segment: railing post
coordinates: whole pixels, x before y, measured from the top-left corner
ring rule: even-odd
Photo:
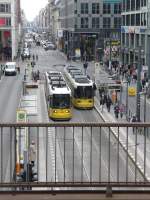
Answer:
[[[106,197],[112,197],[112,189],[111,185],[107,185],[106,190]]]

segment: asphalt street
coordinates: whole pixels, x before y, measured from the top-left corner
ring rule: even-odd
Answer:
[[[94,129],[94,134],[92,140],[92,156],[91,154],[89,145],[91,140],[91,134],[90,129],[85,128],[83,135],[84,145],[81,140],[82,130],[77,128],[73,139],[73,128],[68,128],[65,134],[62,129],[57,131],[57,140],[55,149],[57,153],[56,158],[48,152],[48,165],[52,167],[51,163],[55,163],[53,167],[57,168],[57,181],[63,181],[65,175],[65,180],[71,181],[73,177],[75,181],[87,180],[91,179],[97,181],[100,179],[104,181],[108,181],[109,162],[111,163],[111,167],[110,172],[111,181],[115,181],[117,177],[117,173],[119,172],[120,181],[125,180],[126,163],[125,162],[125,154],[121,149],[119,155],[118,159],[116,153],[117,148],[113,144],[116,144],[115,139],[111,135],[112,145],[110,147],[111,154],[109,155],[108,149],[108,131],[102,129],[102,142],[100,145],[99,133],[99,129]],[[39,59],[36,63],[34,70],[40,70],[41,74],[42,74],[46,71],[52,70],[63,71],[64,65],[67,63],[64,57],[59,51],[46,51],[41,47],[36,47],[32,49],[32,54],[38,54]],[[103,121],[95,109],[91,110],[81,110],[73,109],[73,117],[69,122],[101,122]],[[128,174],[130,181],[134,180],[134,167],[132,163],[130,163],[130,167],[128,169]],[[54,146],[56,130],[52,129],[50,132],[51,136],[47,139],[53,141]],[[55,168],[48,173],[49,180],[54,179],[55,175],[53,172],[55,173]],[[45,119],[45,113],[41,111],[41,120],[44,121]],[[93,70],[92,64],[88,69],[88,73],[91,77],[90,70]],[[82,63],[73,63],[78,65],[82,68]],[[117,168],[117,158],[119,161],[119,165]],[[52,141],[48,141],[49,146]],[[44,143],[46,147],[46,142],[44,139]],[[97,162],[100,157],[99,164]],[[92,160],[92,167],[91,164],[91,158]],[[50,122],[54,122],[51,119]],[[72,148],[74,143],[74,149]],[[99,154],[101,150],[101,155]],[[109,161],[109,156],[111,157]],[[49,159],[56,159],[52,160]],[[51,149],[51,147],[48,148]]]
[[[116,148],[113,144],[115,143],[113,136],[111,136],[112,145],[108,143],[108,132],[103,128],[101,135],[101,144],[100,142],[99,133],[99,129],[94,129],[94,133],[91,141],[91,130],[86,128],[85,128],[83,133],[81,129],[76,129],[75,134],[73,139],[73,128],[68,128],[65,135],[62,129],[58,131],[56,146],[57,152],[57,158],[55,164],[55,168],[57,165],[57,176],[58,180],[62,180],[65,171],[67,175],[67,180],[72,180],[72,172],[74,175],[74,179],[80,181],[81,179],[86,180],[99,180],[100,178],[104,181],[107,181],[108,175],[108,171],[110,171],[111,180],[116,180],[117,175],[118,171],[118,167],[120,168],[119,172],[119,176],[121,180],[125,179],[125,172],[126,166],[124,160],[125,153],[120,150],[119,157],[116,157]],[[21,74],[13,77],[3,77],[0,83],[0,112],[1,122],[16,122],[16,110],[19,104],[20,99],[22,91],[22,81],[24,73],[24,66],[27,64],[25,60],[24,63],[20,63],[22,66],[21,70]],[[32,54],[36,55],[37,53],[39,58],[34,69],[32,70],[39,70],[42,78],[44,73],[45,72],[51,70],[63,71],[64,66],[66,63],[64,56],[58,51],[46,51],[41,47],[37,47],[33,46],[31,50]],[[1,180],[8,180],[11,175],[12,175],[11,171],[13,168],[13,164],[10,164],[10,151],[11,153],[10,146],[14,146],[13,140],[14,135],[11,136],[10,131],[6,129],[5,132],[1,130],[1,136],[0,141],[2,145],[2,150],[0,155],[1,167]],[[95,109],[83,111],[79,110],[73,109],[73,117],[69,122],[103,122],[102,118],[98,114]],[[46,151],[46,144],[49,145],[48,149],[51,148],[51,142],[52,140],[54,145],[56,131],[53,129],[47,139],[43,134],[43,141],[42,148]],[[39,117],[40,122],[45,122],[45,109],[43,109],[43,104],[47,103],[45,101],[44,91],[41,92],[40,107],[41,112]],[[52,164],[54,157],[50,151],[44,153],[48,153],[47,157],[49,160],[45,162],[53,168]],[[132,164],[130,162],[130,166],[128,169],[130,180],[134,180],[134,169]],[[91,68],[89,65],[88,72],[90,76],[92,74],[93,68],[91,63]],[[50,174],[49,176],[51,181],[54,175]],[[83,136],[84,142],[82,144],[81,134]],[[119,161],[119,165],[117,168],[117,158]],[[109,169],[109,163],[111,163],[111,169]],[[75,63],[79,65],[82,67],[81,63]],[[96,162],[99,158],[99,164]],[[92,155],[90,150],[92,147]],[[109,150],[108,145],[111,145]],[[44,159],[44,163],[46,158],[41,158]],[[52,171],[55,172],[54,168]],[[72,169],[76,170],[73,172]],[[12,155],[13,160],[14,155]],[[73,148],[74,143],[74,150]],[[72,156],[74,159],[73,161]]]

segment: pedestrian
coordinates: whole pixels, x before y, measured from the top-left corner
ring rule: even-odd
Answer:
[[[33,62],[35,59],[35,55],[33,53],[32,59],[33,57]]]
[[[33,61],[31,62],[31,66],[33,69],[36,63],[35,62],[35,61]]]
[[[88,67],[88,63],[85,61],[83,65],[84,71],[85,71],[85,75],[86,75],[87,67]]]
[[[29,61],[31,56],[31,55],[29,53],[28,58]]]
[[[144,78],[142,80],[142,89],[144,89],[146,84],[146,82]]]
[[[40,72],[41,71],[37,70],[37,80],[41,79],[40,78]]]
[[[97,87],[95,81],[93,84],[93,91],[94,97],[96,94]],[[87,75],[87,77],[88,77],[88,76]],[[90,77],[89,78],[90,80]]]
[[[130,86],[131,81],[131,77],[128,73],[127,76],[127,81]]]
[[[103,95],[101,99],[100,97],[100,106],[102,113],[103,111],[104,101],[104,97]]]
[[[5,71],[5,65],[2,65],[1,63],[1,71],[3,75]]]
[[[20,74],[20,66],[17,67],[18,74]]]
[[[34,143],[33,139],[30,145],[29,152],[29,160],[33,167],[35,165],[36,155],[35,141]]]
[[[114,113],[116,118],[118,119],[119,115],[119,105],[117,103],[114,108]]]
[[[112,102],[110,97],[107,97],[106,104],[106,106],[109,113],[110,111],[110,107],[111,109]]]
[[[23,63],[24,60],[24,56],[25,55],[21,54],[21,59]]]
[[[121,104],[119,108],[120,112],[120,118],[122,118],[125,111],[125,107],[124,104]]]
[[[133,115],[131,119],[132,124],[133,123],[137,122],[137,120],[136,115]],[[133,129],[133,135],[135,132],[136,128],[134,126]]]
[[[38,61],[38,55],[36,53],[36,61]]]

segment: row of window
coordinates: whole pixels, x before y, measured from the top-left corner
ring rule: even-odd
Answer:
[[[122,34],[122,44],[125,46],[135,47],[133,46],[137,47],[140,46],[145,47],[145,35],[143,34],[141,34],[141,39],[140,41],[140,36],[139,34],[135,34],[131,33],[132,34],[125,33],[127,34],[123,33]]]
[[[123,0],[123,4],[122,9],[124,11],[130,11],[139,10],[143,7],[146,7],[147,5],[147,0]]]
[[[0,13],[11,13],[11,5],[7,3],[1,3],[0,6]]]
[[[107,17],[103,18],[103,28],[111,28],[111,19],[112,18]],[[89,28],[89,18],[87,17],[83,17],[85,18],[81,18],[81,28]],[[100,19],[97,17],[93,18],[92,19],[92,28],[96,28],[96,29],[100,28]],[[119,17],[115,17],[114,20],[114,28],[120,28],[121,26],[121,18]]]
[[[89,14],[89,3],[81,3],[81,14]],[[92,14],[100,14],[100,4],[98,3],[92,3]],[[111,14],[111,4],[109,3],[104,3],[103,6],[103,14]],[[121,5],[120,3],[116,3],[115,5],[114,3],[114,14],[120,14],[121,12]]]
[[[124,15],[123,16],[123,26],[146,26],[147,24],[147,14],[145,13],[136,13],[138,14]]]
[[[7,18],[0,18],[0,27],[12,26],[11,25],[11,18],[9,17],[5,17]]]

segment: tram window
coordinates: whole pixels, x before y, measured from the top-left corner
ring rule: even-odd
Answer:
[[[93,89],[91,85],[90,87],[86,87],[84,88],[85,92],[85,96],[88,98],[92,98],[93,96]]]
[[[58,95],[53,95],[53,108],[69,108],[71,103],[70,99],[70,95],[68,94],[56,94]]]
[[[77,98],[92,98],[93,96],[93,90],[92,86],[88,86],[84,87],[85,86],[82,86],[78,87],[75,91],[75,95],[73,95]]]

